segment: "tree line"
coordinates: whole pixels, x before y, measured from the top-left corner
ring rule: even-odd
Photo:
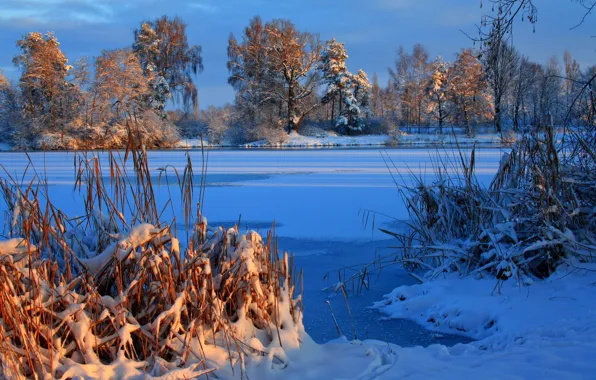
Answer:
[[[568,51],[564,53],[562,65],[555,56],[543,64],[532,62],[501,37],[501,18],[494,19],[481,49],[462,49],[451,63],[439,56],[432,60],[423,45],[417,43],[411,51],[399,47],[393,67],[388,68],[389,80],[382,87],[375,72],[371,82],[363,69],[352,73],[347,66],[348,53],[343,43],[334,39],[322,42],[318,34],[298,30],[290,20],[262,21],[258,16],[253,18],[238,37],[231,34],[228,43],[228,82],[236,92],[233,104],[199,111],[196,75],[203,71],[201,46],[189,46],[184,20],[163,16],[155,20],[143,21],[134,32],[133,46],[105,51],[93,59],[82,58],[70,66],[54,34],[29,33],[16,43],[21,53],[13,59],[21,74],[18,84],[12,85],[0,72],[0,138],[21,147],[52,148],[103,148],[122,147],[127,137],[126,123],[131,120],[149,147],[172,146],[179,138],[205,136],[213,143],[251,141],[260,139],[283,140],[291,133],[308,133],[314,129],[333,130],[340,134],[391,133],[402,126],[435,127],[441,133],[461,126],[469,136],[475,134],[478,126],[493,126],[496,133],[519,131],[530,125],[594,125],[594,92],[583,87],[596,73],[596,65],[582,69]]]
[[[93,148],[113,148],[125,146],[130,130],[125,124],[135,125],[135,133],[143,137],[143,142],[150,147],[170,146],[178,142],[179,136],[176,126],[168,119],[166,104],[172,97],[185,109],[198,114],[198,95],[192,77],[203,70],[200,46],[189,46],[186,33],[186,24],[179,18],[169,18],[164,16],[152,21],[144,21],[134,32],[134,44],[129,47],[103,51],[91,61],[85,56],[70,66],[60,47],[57,37],[52,33],[30,32],[17,42],[20,52],[12,61],[22,72],[17,85],[13,85],[7,81],[4,75],[0,75],[0,139],[10,141],[18,147],[27,148],[70,149]]]

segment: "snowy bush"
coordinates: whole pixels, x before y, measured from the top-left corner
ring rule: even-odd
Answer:
[[[124,121],[116,123],[95,123],[91,125],[84,124],[78,119],[68,124],[61,133],[42,131],[31,138],[22,136],[15,140],[15,148],[21,150],[35,149],[42,150],[69,150],[92,149],[120,149],[126,147],[130,132],[138,138],[142,138],[147,148],[166,148],[173,147],[180,140],[176,127],[170,122],[151,111],[141,113],[131,129],[129,121]]]
[[[231,107],[226,107],[218,108],[211,106],[201,112],[200,119],[205,123],[208,139],[210,143],[217,144],[223,143],[228,131],[231,119]]]
[[[456,163],[437,163],[435,179],[430,184],[418,179],[415,186],[400,188],[409,212],[409,231],[404,234],[385,231],[400,240],[402,248],[398,258],[409,271],[421,281],[435,278],[445,272],[457,272],[463,276],[489,272],[500,280],[514,279],[523,282],[534,277],[547,278],[560,263],[586,262],[593,261],[596,241],[596,172],[590,168],[596,162],[594,153],[587,147],[586,154],[592,154],[592,165],[580,165],[571,158],[562,163],[555,145],[555,136],[551,127],[543,130],[535,130],[518,141],[509,153],[504,153],[498,172],[489,188],[478,184],[475,175],[475,149],[467,159],[460,151],[459,176],[447,174]]]
[[[389,136],[386,142],[386,145],[391,146],[396,146],[400,144],[402,133],[398,125],[394,124],[393,124],[387,119],[383,119],[382,123],[388,131],[388,136]]]

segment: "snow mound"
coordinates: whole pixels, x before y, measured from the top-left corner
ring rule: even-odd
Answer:
[[[596,265],[582,264],[582,268],[562,266],[548,279],[524,285],[507,280],[498,287],[494,278],[488,279],[459,278],[454,274],[422,284],[398,287],[373,306],[391,318],[404,318],[414,320],[430,330],[462,334],[478,340],[469,344],[459,344],[451,348],[436,345],[423,349],[401,349],[397,351],[410,355],[417,350],[420,355],[415,360],[425,367],[425,373],[414,367],[410,373],[414,378],[432,378],[433,368],[442,368],[442,379],[463,378],[464,374],[475,374],[484,378],[578,378],[590,378],[596,368],[591,357],[596,354]],[[396,366],[403,369],[399,364],[404,364],[402,355]]]

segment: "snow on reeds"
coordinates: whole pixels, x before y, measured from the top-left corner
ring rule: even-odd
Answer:
[[[54,207],[40,174],[30,183],[21,183],[7,175],[0,183],[8,221],[0,245],[0,377],[11,378],[183,378],[190,379],[216,371],[224,365],[238,376],[243,377],[247,359],[254,356],[264,357],[272,368],[282,368],[288,363],[284,350],[299,348],[303,335],[301,297],[296,295],[296,279],[291,258],[285,253],[280,259],[274,237],[270,232],[265,243],[255,231],[242,235],[237,229],[209,228],[198,207],[193,208],[192,164],[189,159],[183,174],[170,169],[181,189],[187,223],[193,213],[196,218],[183,253],[171,225],[160,218],[164,207],[171,207],[171,200],[160,206],[155,198],[149,165],[144,147],[134,142],[133,133],[124,158],[112,153],[105,168],[93,154],[79,153],[75,158],[76,189],[85,199],[86,212],[83,217],[71,218]],[[163,176],[170,168],[161,168]]]
[[[585,138],[576,133],[566,146],[556,146],[552,127],[532,130],[515,143],[511,151],[503,154],[498,172],[489,187],[478,184],[475,174],[475,149],[468,155],[461,150],[456,158],[442,157],[438,153],[434,168],[434,179],[428,181],[415,177],[412,186],[404,186],[399,179],[395,179],[408,210],[409,218],[405,232],[401,233],[384,229],[382,231],[396,238],[395,251],[362,268],[344,280],[366,285],[371,274],[385,266],[400,263],[420,282],[431,280],[447,272],[456,272],[463,276],[494,275],[498,280],[497,291],[501,282],[512,278],[522,284],[530,284],[534,278],[546,278],[562,263],[592,262],[596,257],[596,156],[592,147]],[[387,155],[386,162],[392,173],[398,173],[394,164]]]

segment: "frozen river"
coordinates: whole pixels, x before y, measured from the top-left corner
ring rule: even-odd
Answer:
[[[294,252],[297,257],[295,264],[305,270],[305,326],[313,338],[320,342],[335,338],[337,334],[325,299],[330,300],[343,333],[351,338],[353,334],[343,297],[320,291],[328,284],[323,275],[330,272],[331,282],[337,281],[337,270],[345,266],[371,262],[379,252],[388,253],[387,248],[392,242],[386,235],[363,226],[362,210],[372,210],[402,221],[408,216],[394,181],[408,185],[412,174],[425,180],[433,176],[432,162],[438,158],[458,158],[453,150],[397,149],[330,149],[323,150],[208,150],[208,169],[204,211],[210,225],[230,226],[241,220],[241,230],[252,229],[264,234],[275,219],[280,248]],[[366,308],[394,287],[413,281],[395,265],[385,271],[370,291],[349,298],[359,338],[373,338],[403,345],[451,344],[460,338],[432,335],[412,322],[403,320],[379,321],[379,314]],[[69,215],[80,213],[83,203],[80,195],[74,190],[73,152],[36,153],[29,154],[38,173],[46,177],[53,202]],[[476,152],[476,167],[479,180],[487,184],[497,170],[502,151],[498,149],[483,149]],[[26,182],[33,176],[31,169],[23,178],[29,160],[24,153],[0,153],[0,162],[10,174]],[[168,164],[182,170],[187,160],[183,151],[157,151],[149,153],[150,167],[155,170]],[[375,221],[376,227],[399,228],[393,219],[378,216]],[[196,175],[200,175],[201,151],[191,151]],[[177,220],[183,220],[179,199],[174,199],[175,210],[181,210]],[[166,186],[158,186],[156,192],[162,196],[167,196]],[[394,177],[389,174],[387,163],[392,167]],[[97,153],[102,159],[108,156],[103,153]]]

